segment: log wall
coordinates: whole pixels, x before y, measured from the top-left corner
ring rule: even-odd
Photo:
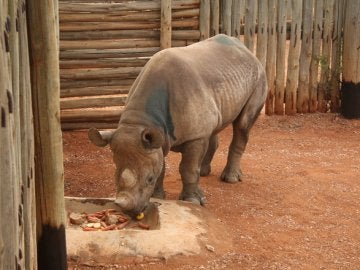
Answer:
[[[336,113],[339,109],[339,90],[341,41],[343,22],[344,1],[335,2],[331,0],[283,0],[279,1],[219,0],[147,0],[130,1],[118,0],[113,1],[97,0],[60,0],[60,50],[62,129],[75,129],[77,123],[83,128],[91,126],[114,127],[129,90],[134,80],[151,56],[163,48],[189,45],[219,33],[224,33],[238,37],[259,57],[269,75],[270,93],[266,105],[266,114],[289,114],[331,110]]]

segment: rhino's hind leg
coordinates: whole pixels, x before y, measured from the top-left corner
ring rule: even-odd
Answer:
[[[152,197],[160,199],[165,199],[166,195],[164,189],[163,184],[165,173],[165,162],[164,160],[162,171],[158,179],[157,180],[154,191],[152,195]]]
[[[188,142],[181,146],[182,159],[181,159],[179,171],[180,171],[181,177],[183,183],[183,187],[179,199],[203,205],[206,203],[206,200],[203,192],[198,185],[199,180],[200,176],[200,169],[201,163],[204,157],[208,147],[208,140],[202,139],[197,140]]]
[[[200,176],[206,176],[210,174],[211,170],[211,162],[216,151],[218,147],[218,136],[216,135],[210,136],[208,148],[204,158],[202,162],[200,172]]]
[[[227,163],[221,175],[221,179],[226,182],[230,183],[234,183],[238,182],[242,180],[242,173],[240,167],[240,160],[245,150],[247,142],[248,142],[249,134],[251,128],[255,122],[262,108],[263,104],[258,102],[265,98],[255,95],[250,98],[240,114],[233,122],[233,136],[232,141],[230,145],[227,159]]]

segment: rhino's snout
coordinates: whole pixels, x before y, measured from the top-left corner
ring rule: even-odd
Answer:
[[[124,195],[117,196],[116,201],[115,199],[115,204],[116,204],[124,211],[128,211],[134,208],[134,200],[129,196],[124,194]]]

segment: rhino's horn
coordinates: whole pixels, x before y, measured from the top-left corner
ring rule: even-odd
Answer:
[[[146,128],[142,133],[142,142],[145,148],[148,148],[153,149],[162,147],[165,141],[163,133],[159,130],[155,128]]]
[[[96,145],[102,147],[106,146],[110,141],[114,133],[114,131],[99,131],[95,128],[90,128],[88,131],[88,136],[91,142]]]

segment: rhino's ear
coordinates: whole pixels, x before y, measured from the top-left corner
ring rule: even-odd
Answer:
[[[90,128],[88,131],[88,136],[91,142],[96,145],[102,147],[106,146],[110,141],[115,131],[114,130],[110,131],[99,131],[95,128]]]
[[[147,128],[145,129],[144,129],[141,135],[142,142],[145,148],[152,149],[163,147],[162,146],[165,140],[163,134],[159,129],[151,128]]]

